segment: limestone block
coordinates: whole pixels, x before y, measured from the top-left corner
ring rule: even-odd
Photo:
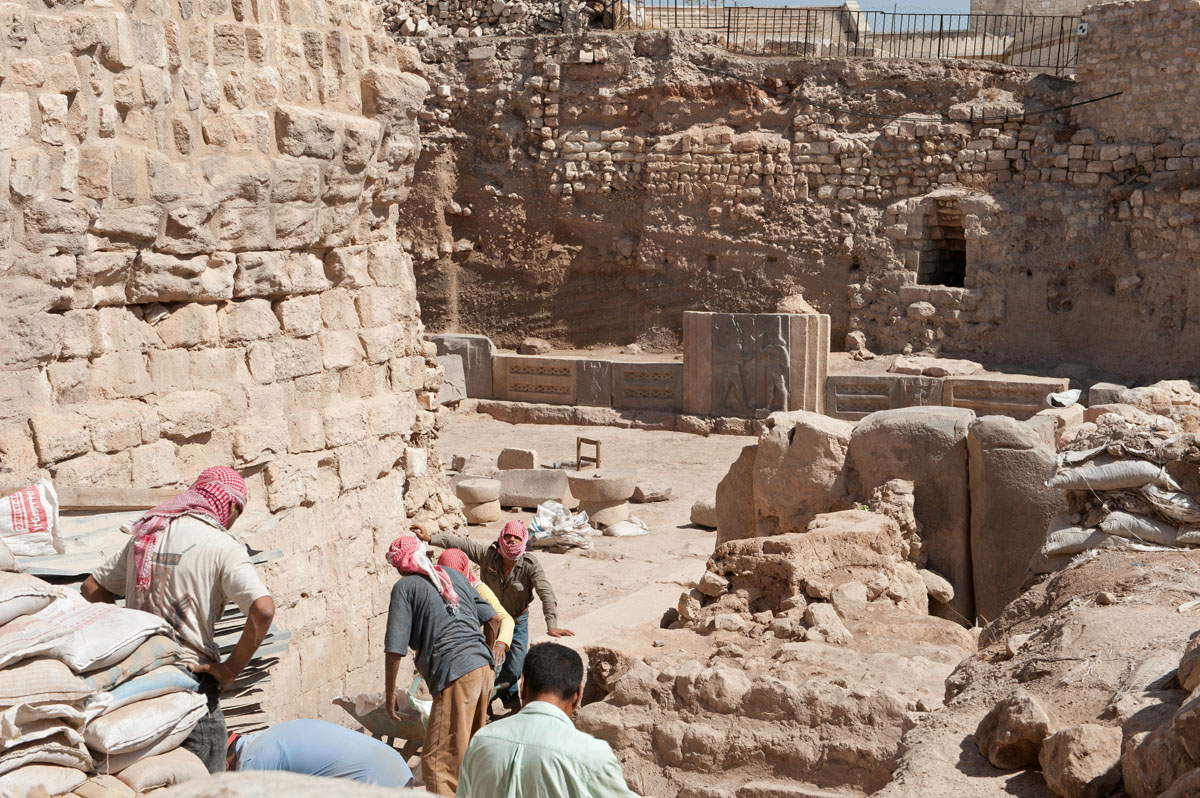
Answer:
[[[285,461],[276,461],[268,464],[264,472],[268,508],[273,512],[297,506],[303,503],[310,504],[317,500],[317,480],[315,463],[289,459]]]
[[[1121,394],[1129,388],[1125,386],[1113,383],[1102,382],[1094,384],[1089,388],[1087,398],[1087,406],[1090,408],[1098,405],[1115,404],[1121,401]]]
[[[1007,770],[1028,767],[1036,762],[1044,741],[1054,730],[1054,720],[1038,699],[1023,690],[1019,690],[997,703],[980,721],[974,736],[975,743],[980,752],[996,767]]]
[[[670,500],[672,495],[672,488],[642,482],[635,485],[633,494],[630,500],[636,503],[656,503]],[[720,504],[720,490],[718,487],[718,504]]]
[[[537,452],[531,449],[503,448],[497,458],[496,465],[500,470],[519,469],[536,469],[540,467],[540,462]],[[580,498],[577,494],[575,498]]]
[[[362,440],[368,433],[365,406],[360,402],[344,402],[327,406],[322,412],[324,423],[326,445],[330,447],[339,447]]]
[[[123,401],[117,402],[91,403],[85,409],[92,446],[96,451],[110,453],[132,448],[141,444],[155,442],[159,437],[159,423],[158,416],[154,409],[141,402]]]
[[[716,507],[716,502],[713,500],[699,500],[693,504],[690,513],[690,522],[694,525],[710,529],[715,529],[718,525],[718,519]]]
[[[61,254],[82,254],[88,250],[87,235],[90,219],[89,208],[83,203],[52,199],[35,199],[23,207],[22,213],[27,248],[33,251],[56,251]]]
[[[466,383],[466,395],[471,398],[492,398],[492,359],[495,352],[495,347],[486,335],[441,334],[430,337],[435,345],[439,356],[458,355],[462,357]]]
[[[493,382],[493,395],[498,399],[517,401],[572,405],[576,403],[577,387],[576,375],[577,361],[572,359],[514,355],[498,355],[492,358]]]
[[[221,421],[221,412],[224,401],[221,395],[212,391],[175,391],[158,398],[154,403],[158,414],[160,432],[164,437],[175,438],[190,438],[212,431]]]
[[[154,324],[154,331],[165,346],[172,348],[193,348],[203,346],[212,346],[218,341],[219,332],[217,306],[197,303],[190,303],[181,306]]]
[[[320,342],[324,369],[340,369],[347,368],[362,361],[365,356],[358,334],[354,331],[346,330],[323,332],[317,336]]]
[[[502,511],[501,503],[497,500],[475,504],[464,504],[463,512],[469,524],[484,524],[500,520]]]
[[[757,536],[804,530],[816,515],[836,509],[845,502],[847,459],[853,428],[849,423],[813,413],[798,411],[791,413],[776,413],[769,417],[766,430],[760,435],[754,470],[754,501]]]
[[[257,419],[253,423],[244,424],[233,427],[235,466],[245,466],[270,462],[286,453],[290,436],[287,418],[282,417]]]
[[[457,482],[455,486],[456,496],[467,505],[480,504],[499,500],[501,493],[501,482],[495,479],[469,478]]]
[[[140,488],[173,485],[183,480],[183,476],[178,467],[176,456],[176,446],[171,442],[164,439],[154,443],[130,449],[131,463],[131,478],[134,486]]]
[[[982,375],[971,377],[947,377],[943,384],[943,404],[950,407],[970,409],[980,415],[1004,415],[1021,420],[1028,418],[1047,407],[1046,396],[1066,390],[1069,386],[1069,379],[1048,377],[1021,377]]]
[[[342,156],[343,163],[348,167],[354,169],[360,169],[372,162],[382,138],[383,127],[377,122],[364,119],[348,119],[345,123]]]
[[[221,340],[227,345],[267,339],[280,332],[280,323],[268,300],[256,298],[231,302],[225,305],[218,315]]]
[[[942,405],[942,380],[938,378],[889,374],[873,375],[828,375],[825,385],[825,413],[835,418],[852,421],[859,420],[876,411],[906,407]]]
[[[462,357],[458,355],[437,356],[437,360],[443,371],[443,378],[438,395],[439,404],[445,405],[454,403],[467,398],[466,383]]]
[[[642,363],[623,361],[616,361],[610,364],[611,377],[611,405],[617,408],[655,410],[667,412],[681,412],[683,408],[684,365],[677,362],[652,362]]]
[[[324,420],[322,414],[315,410],[303,410],[289,414],[289,422],[290,442],[288,447],[290,452],[310,452],[322,450],[325,446]]]
[[[52,412],[43,410],[34,412],[30,417],[29,424],[40,464],[44,465],[82,454],[90,449],[90,437],[85,417],[81,414],[70,412]]]
[[[970,545],[976,613],[986,623],[998,617],[1005,606],[1017,596],[1026,577],[1026,565],[1044,541],[1051,519],[1068,510],[1063,492],[1045,486],[1045,482],[1056,472],[1056,452],[1026,425],[1004,416],[987,416],[971,422],[968,439],[970,502]]]
[[[153,392],[157,385],[161,385],[157,379],[152,381],[147,366],[146,358],[139,352],[115,352],[98,356],[92,363],[90,391],[91,396],[105,399],[128,398],[138,398]]]
[[[211,256],[180,257],[146,250],[140,254],[134,266],[134,273],[129,285],[130,301],[140,303],[186,301],[212,301],[232,298],[236,262],[232,255],[218,253]]]
[[[851,620],[862,618],[866,613],[868,601],[867,587],[859,582],[846,582],[834,588],[831,595],[830,603],[841,618]]]
[[[1200,767],[1183,776],[1176,782],[1172,786],[1169,790],[1161,794],[1160,798],[1189,798],[1200,793]]]
[[[712,326],[708,313],[690,312],[683,312],[684,411],[689,414],[706,415],[712,413]]]
[[[1067,798],[1101,798],[1110,794],[1121,780],[1121,755],[1122,735],[1120,727],[1108,727],[1095,724],[1083,724],[1054,733],[1044,741],[1039,758],[1047,785],[1058,795]]]
[[[1190,693],[1200,686],[1200,637],[1193,637],[1186,646],[1178,667],[1178,679],[1183,688]]]
[[[114,488],[131,487],[131,457],[129,452],[123,451],[113,454],[104,454],[92,452],[58,463],[52,470],[54,482],[59,486],[82,487],[105,487]]]
[[[347,288],[361,288],[372,284],[368,266],[369,260],[368,249],[364,244],[354,246],[342,247],[331,250],[327,253],[324,260],[326,271],[332,278],[335,285]]]
[[[716,505],[717,543],[754,537],[758,534],[755,518],[754,487],[754,468],[758,448],[757,444],[744,447],[726,474],[717,486],[715,499]]]
[[[542,469],[502,470],[497,476],[501,484],[500,502],[503,507],[535,508],[543,502],[549,500],[565,503],[570,494],[566,473],[560,470]]]
[[[613,501],[585,501],[581,500],[577,511],[586,513],[592,526],[596,528],[607,527],[619,522],[628,520],[630,516],[630,510],[628,502],[623,500]]]
[[[424,104],[424,100],[430,88],[426,80],[415,74],[373,66],[365,70],[362,74],[361,90],[363,113],[369,116],[382,116],[394,119],[401,119],[413,116]]]
[[[277,379],[289,379],[321,372],[323,368],[322,352],[320,343],[315,336],[309,338],[275,341],[272,345]]]
[[[633,470],[609,469],[591,469],[579,472],[568,473],[567,477],[572,495],[581,502],[625,502],[632,496],[637,478],[637,472]]]
[[[1196,768],[1197,764],[1188,753],[1179,739],[1172,734],[1169,725],[1147,732],[1142,732],[1131,737],[1126,741],[1121,762],[1121,769],[1125,792],[1132,798],[1154,798],[1166,792],[1171,785]]]
[[[1200,764],[1200,730],[1200,695],[1193,694],[1182,705],[1171,722],[1171,731],[1182,743],[1191,758]]]
[[[137,206],[139,207],[103,209],[91,223],[91,232],[96,235],[105,237],[111,241],[128,241],[146,244],[155,241],[160,234],[164,215],[163,209],[158,206]]]
[[[831,604],[823,603],[808,604],[805,610],[805,620],[809,627],[808,640],[820,640],[832,644],[840,644],[847,643],[852,639],[852,635],[843,623],[837,612]]]
[[[342,121],[337,114],[287,105],[279,105],[275,111],[275,121],[277,144],[281,152],[296,157],[304,156],[328,160],[332,160],[338,155],[341,148],[339,130]]]
[[[928,569],[920,569],[919,573],[926,586],[929,596],[942,604],[948,604],[954,599],[954,590],[950,582],[940,575]]]
[[[86,402],[90,385],[90,373],[87,360],[69,360],[48,364],[46,371],[54,397],[56,403],[62,405],[81,403]]]
[[[321,330],[322,325],[320,296],[310,295],[282,300],[276,307],[283,331],[291,335],[306,336],[315,334]]]
[[[851,495],[861,499],[889,480],[904,479],[915,483],[915,517],[922,526],[929,567],[945,575],[954,587],[956,595],[948,617],[974,618],[972,571],[970,551],[970,509],[967,460],[967,433],[975,413],[961,408],[921,408],[917,407],[884,411],[873,414],[860,421],[852,433],[849,450]]]

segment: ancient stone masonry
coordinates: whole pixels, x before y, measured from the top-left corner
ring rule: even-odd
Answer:
[[[510,346],[531,332],[579,345],[646,340],[678,346],[683,309],[768,313],[782,297],[801,291],[831,318],[834,342],[858,330],[874,351],[931,350],[1051,367],[1060,365],[1063,341],[1072,341],[1073,361],[1131,379],[1172,370],[1170,352],[1197,341],[1188,320],[1197,302],[1188,271],[1200,246],[1196,192],[1188,182],[1200,156],[1193,85],[1196,3],[1151,0],[1099,6],[1085,18],[1077,82],[1036,76],[981,63],[798,59],[768,63],[732,60],[708,34],[646,33],[464,42],[438,38],[423,44],[436,90],[424,112],[432,142],[418,169],[418,183],[429,188],[404,216],[430,242],[416,249],[418,271],[429,279],[423,306],[434,326],[471,328]],[[714,65],[773,90],[773,95],[695,67]],[[1118,91],[1127,94],[1074,109],[1042,111]],[[618,300],[623,314],[604,313],[596,297]],[[526,312],[507,312],[519,300]],[[1162,67],[1170,77],[1148,77]]]
[[[144,487],[185,485],[204,466],[229,463],[245,473],[254,507],[274,512],[281,522],[248,541],[254,548],[283,550],[264,575],[279,604],[278,623],[294,632],[289,652],[275,671],[269,708],[303,716],[334,716],[333,696],[376,687],[388,582],[380,555],[406,513],[451,520],[460,507],[443,483],[432,451],[441,371],[421,336],[411,258],[396,240],[397,204],[406,199],[420,146],[416,116],[429,85],[412,71],[417,59],[383,32],[378,8],[365,2],[166,2],[4,5],[0,175],[8,191],[0,207],[0,430],[8,488],[50,475],[61,486]]]

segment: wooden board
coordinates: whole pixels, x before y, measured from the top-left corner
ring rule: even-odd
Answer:
[[[61,510],[86,510],[110,512],[128,510],[147,510],[174,496],[180,492],[180,488],[153,488],[149,489],[133,488],[65,487],[55,485]]]

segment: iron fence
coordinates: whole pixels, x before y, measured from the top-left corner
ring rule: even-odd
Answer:
[[[923,14],[861,11],[850,8],[755,7],[730,5],[720,0],[677,1],[649,3],[639,0],[607,0],[604,26],[615,28],[700,29],[716,32],[730,51],[765,56],[858,57],[925,59],[952,58],[981,59],[1062,75],[1075,71],[1080,20],[1078,16],[1051,16],[983,14]]]

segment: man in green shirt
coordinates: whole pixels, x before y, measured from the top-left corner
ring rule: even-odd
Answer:
[[[554,796],[558,798],[631,798],[637,796],[627,788],[620,765],[608,744],[576,729],[571,719],[582,697],[583,663],[578,653],[557,643],[543,643],[532,646],[526,655],[520,693],[524,706],[517,714],[489,724],[472,737],[459,774],[456,798],[499,798],[503,796]]]

